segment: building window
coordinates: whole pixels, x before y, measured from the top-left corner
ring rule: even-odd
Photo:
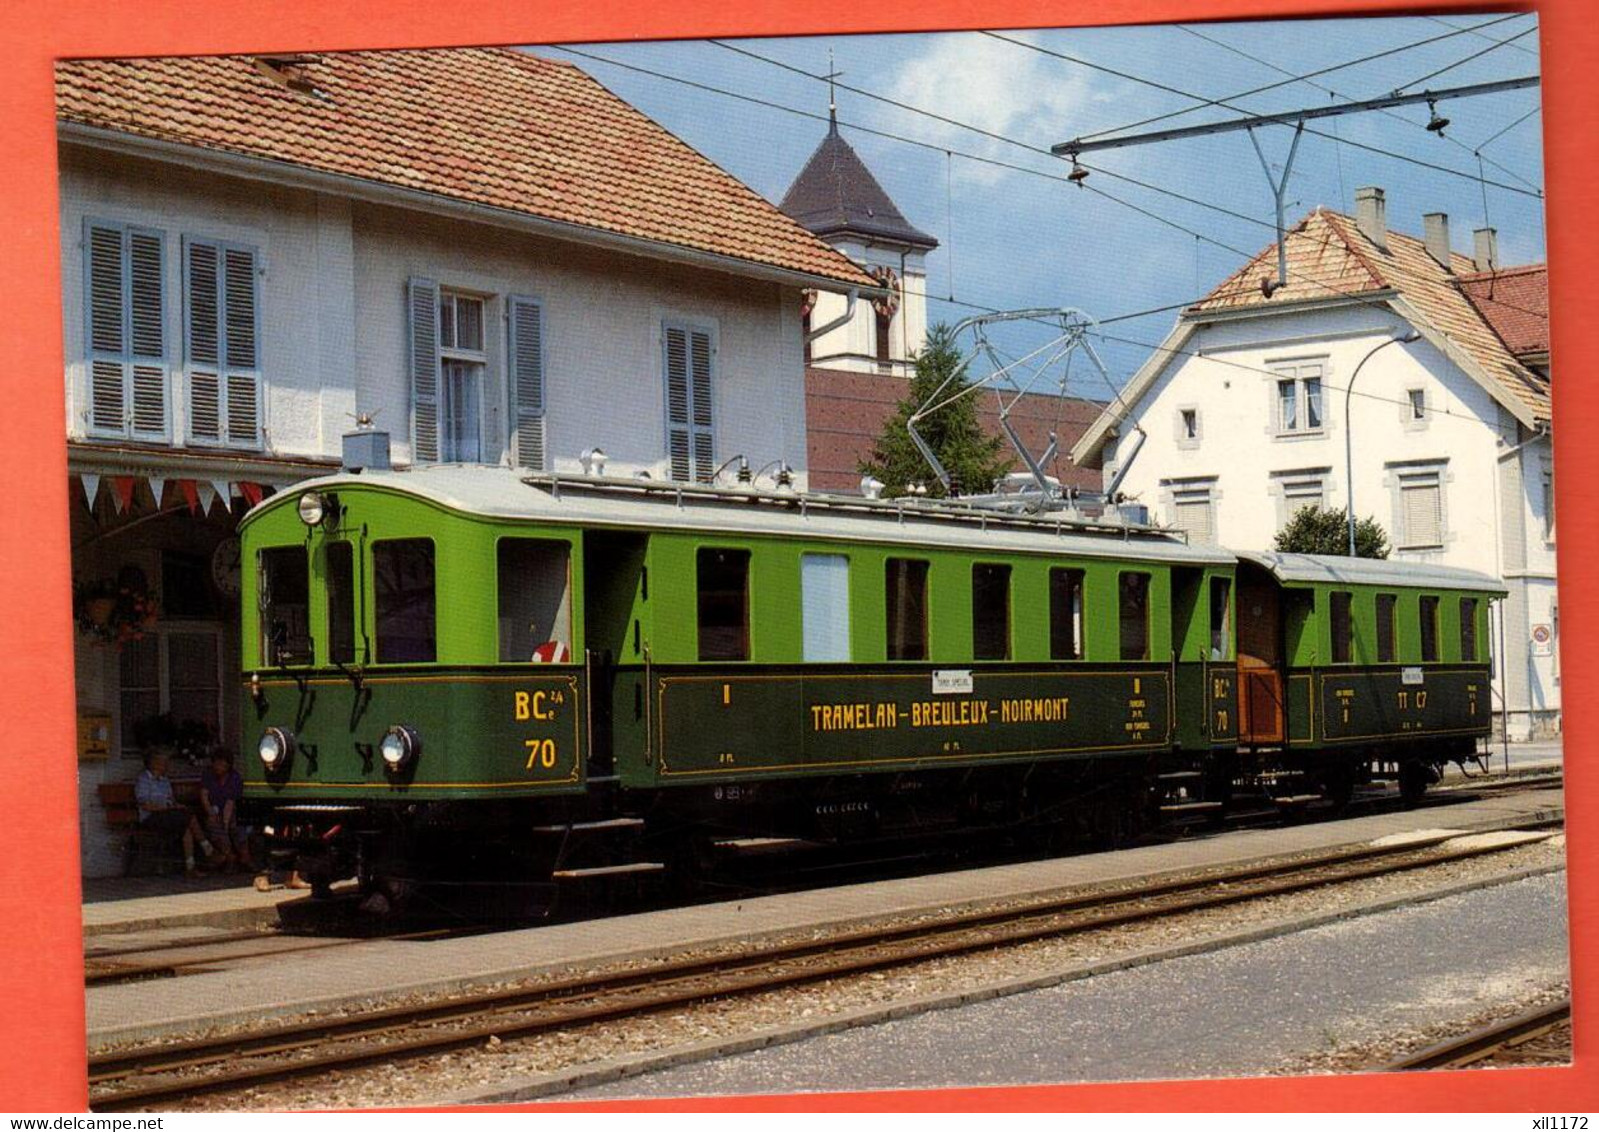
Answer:
[[[749,615],[749,551],[723,548],[702,548],[697,553],[698,656],[700,660],[746,661],[750,656]]]
[[[440,462],[481,462],[481,406],[486,357],[484,346],[484,302],[482,298],[441,290],[439,316],[440,386],[439,418]]]
[[[1397,544],[1402,550],[1441,547],[1444,542],[1443,513],[1443,474],[1441,469],[1400,470],[1397,474],[1398,487]]]
[[[928,563],[923,560],[890,559],[885,563],[886,597],[887,660],[923,661],[928,657],[927,595]]]
[[[169,370],[164,299],[164,235],[159,231],[92,221],[86,223],[85,242],[87,360],[86,421],[90,435],[164,441],[170,438],[168,399]]]
[[[497,545],[499,645],[499,660],[503,663],[565,663],[572,659],[570,596],[570,546],[566,541],[550,539],[502,538]]]
[[[1180,410],[1180,438],[1187,441],[1197,441],[1199,437],[1199,427],[1198,410],[1190,408]]]
[[[1474,598],[1460,598],[1460,636],[1461,658],[1462,662],[1474,662],[1478,661],[1477,648],[1477,618],[1478,600]]]
[[[1396,659],[1395,639],[1397,595],[1380,593],[1375,596],[1377,650],[1377,663],[1393,663]]]
[[[1120,658],[1125,661],[1148,660],[1150,651],[1149,632],[1149,574],[1128,572],[1119,575],[1119,620]]]
[[[357,630],[353,552],[352,543],[339,541],[327,543],[326,552],[328,612],[328,653],[333,663],[350,664],[356,660],[355,642]]]
[[[305,546],[292,546],[265,548],[259,552],[259,587],[260,655],[265,666],[312,663],[312,651],[309,620],[309,567]]]
[[[1424,595],[1419,598],[1419,618],[1420,624],[1421,658],[1422,662],[1435,662],[1439,659],[1438,646],[1438,610],[1440,598]]]
[[[709,482],[716,471],[712,393],[714,348],[710,331],[669,323],[663,329],[663,339],[668,451],[671,478],[683,482]]]
[[[1007,565],[978,563],[972,567],[972,599],[973,655],[976,660],[1006,660],[1010,658],[1010,589],[1011,567]]]
[[[1408,431],[1426,427],[1430,416],[1425,389],[1417,387],[1406,390],[1406,398],[1401,407],[1404,424]]]
[[[1214,481],[1180,481],[1167,484],[1171,492],[1171,525],[1176,529],[1186,532],[1191,542],[1210,543],[1215,541]]]
[[[1227,660],[1232,638],[1231,625],[1232,608],[1231,595],[1231,580],[1227,578],[1212,578],[1210,590],[1211,605],[1210,612],[1210,660]]]
[[[1329,624],[1331,639],[1331,663],[1340,664],[1351,663],[1353,658],[1352,620],[1351,616],[1352,594],[1348,592],[1330,592],[1329,597]]]
[[[886,313],[880,310],[874,310],[875,320],[875,356],[879,369],[886,372],[889,368],[891,360],[891,343],[892,313]]]
[[[1056,568],[1049,571],[1050,657],[1055,660],[1077,660],[1083,658],[1084,570]]]
[[[1555,498],[1552,468],[1545,462],[1541,472],[1541,497],[1543,512],[1543,522],[1544,538],[1547,543],[1554,543],[1556,539],[1555,530]]]
[[[259,360],[259,260],[254,248],[188,237],[184,242],[184,265],[186,353],[186,379],[188,390],[188,434],[196,444],[224,444],[234,447],[259,447],[261,443],[261,378]]]
[[[846,662],[851,659],[850,640],[849,561],[846,556],[834,554],[801,554],[801,563],[803,659],[808,662]]]
[[[542,471],[546,465],[545,430],[546,398],[544,363],[542,305],[533,299],[514,295],[508,298],[508,368],[513,417],[511,447],[514,463],[520,467]]]
[[[120,748],[124,756],[137,756],[145,746],[176,744],[190,749],[215,743],[222,735],[221,631],[189,623],[181,626],[164,625],[138,640],[126,642],[119,651]]]
[[[1275,385],[1275,430],[1280,437],[1322,432],[1323,426],[1322,382],[1325,368],[1321,362],[1290,365],[1277,365],[1272,367],[1277,377]]]
[[[1283,503],[1284,523],[1289,522],[1303,508],[1325,508],[1325,481],[1319,476],[1302,478],[1284,478],[1281,482]]]
[[[374,618],[377,663],[432,663],[437,656],[435,557],[434,543],[429,539],[382,540],[373,544],[374,585]]]

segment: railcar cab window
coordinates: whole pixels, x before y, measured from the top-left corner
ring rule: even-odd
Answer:
[[[921,661],[928,659],[927,586],[929,565],[926,561],[890,558],[885,565],[887,660]]]
[[[849,558],[839,554],[806,553],[801,555],[803,660],[807,662],[846,662],[850,660]]]
[[[352,664],[356,658],[356,628],[353,548],[349,542],[328,542],[326,549],[328,613],[328,657],[334,664]]]
[[[264,664],[272,666],[309,664],[312,659],[309,623],[309,564],[305,546],[263,548],[259,553],[259,601],[261,636],[260,654]]]
[[[1125,661],[1149,660],[1150,651],[1149,628],[1149,574],[1128,572],[1119,575],[1120,658]]]
[[[1352,594],[1348,592],[1333,592],[1329,595],[1329,625],[1331,637],[1331,661],[1337,664],[1347,664],[1353,661],[1352,621],[1351,614]]]
[[[1053,660],[1077,660],[1083,658],[1084,570],[1056,568],[1049,571],[1050,614],[1050,655]]]
[[[1006,660],[1010,658],[1010,589],[1011,569],[1008,565],[977,563],[972,568],[973,655],[976,660]]]
[[[749,659],[749,551],[723,548],[701,548],[697,553],[698,620],[698,655],[700,660],[744,661]]]
[[[1477,627],[1476,623],[1478,603],[1477,598],[1460,598],[1460,633],[1461,661],[1466,662],[1475,662],[1479,659],[1477,651]]]
[[[1232,641],[1232,625],[1231,579],[1221,577],[1211,579],[1210,596],[1210,660],[1227,660]]]
[[[570,594],[570,546],[565,540],[501,538],[497,546],[499,660],[503,663],[569,663],[572,658]]]
[[[429,539],[382,540],[373,544],[374,586],[374,614],[377,663],[426,663],[435,661],[437,656],[435,565],[434,543]]]
[[[1421,660],[1425,662],[1435,662],[1439,659],[1438,640],[1438,616],[1439,598],[1435,596],[1422,595],[1419,601]]]
[[[1375,600],[1377,645],[1377,663],[1393,663],[1396,659],[1395,639],[1397,595],[1384,593],[1378,593]]]

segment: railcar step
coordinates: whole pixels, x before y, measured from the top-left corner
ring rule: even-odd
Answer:
[[[1187,813],[1217,810],[1223,808],[1223,803],[1219,801],[1196,801],[1192,802],[1163,805],[1159,807],[1161,813]]]
[[[551,875],[556,879],[567,880],[660,872],[665,870],[666,866],[663,862],[636,862],[625,864],[584,868],[555,870]]]
[[[617,818],[561,824],[547,824],[533,827],[534,832],[545,833],[555,833],[644,828],[645,819],[633,817],[619,817]]]
[[[764,837],[749,837],[720,840],[713,843],[717,849],[740,853],[752,853],[773,852],[813,845],[816,843],[804,839],[796,838]]]
[[[1322,800],[1325,796],[1316,792],[1307,794],[1287,795],[1276,797],[1272,800],[1279,806],[1296,805]]]
[[[1204,777],[1204,773],[1196,770],[1179,771],[1167,772],[1159,774],[1157,778],[1164,781],[1179,780],[1186,780],[1199,779]]]

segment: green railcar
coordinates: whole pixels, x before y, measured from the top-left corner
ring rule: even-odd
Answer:
[[[1309,752],[1378,765],[1381,745],[1416,739],[1411,715],[1363,714],[1367,699],[1420,666],[1428,683],[1417,720],[1454,719],[1468,689],[1433,661],[1411,660],[1407,629],[1391,664],[1327,663],[1322,596],[1338,585],[1157,531],[952,505],[846,499],[460,467],[331,476],[262,503],[241,522],[245,592],[243,642],[246,794],[319,887],[336,878],[581,877],[699,860],[708,846],[762,837],[834,842],[950,828],[1074,827],[1115,834],[1156,815],[1218,810],[1243,773],[1286,773]],[[1272,594],[1278,646],[1262,656],[1236,594],[1245,581],[1249,601]],[[1491,582],[1435,573],[1411,580],[1453,593],[1470,582],[1484,619]],[[1262,732],[1263,661],[1275,663],[1277,739]],[[1486,701],[1463,729],[1412,756],[1452,757],[1455,739],[1487,729]],[[1360,612],[1384,579],[1354,585]],[[1324,715],[1328,694],[1359,723]],[[1237,624],[1254,651],[1239,671]],[[1478,672],[1453,652],[1450,671]],[[1240,678],[1256,700],[1239,702]]]

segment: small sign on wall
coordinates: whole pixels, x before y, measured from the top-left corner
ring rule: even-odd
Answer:
[[[1424,685],[1424,669],[1420,666],[1407,666],[1402,669],[1402,685]]]
[[[107,714],[86,714],[78,716],[78,757],[80,761],[101,761],[109,758],[110,752],[111,716]]]
[[[932,674],[932,693],[936,695],[941,694],[970,694],[973,690],[973,679],[971,670],[935,670]]]
[[[1553,655],[1553,634],[1551,626],[1547,624],[1537,624],[1532,627],[1530,637],[1532,656],[1547,656]]]

